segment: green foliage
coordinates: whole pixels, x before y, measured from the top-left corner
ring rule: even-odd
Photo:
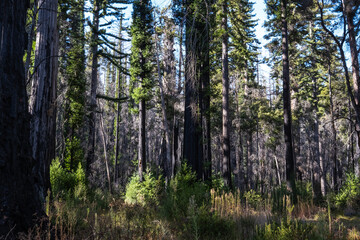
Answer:
[[[64,167],[69,171],[75,171],[78,169],[77,168],[84,158],[84,152],[81,146],[81,144],[80,139],[75,136],[71,136],[73,137],[67,139],[65,145],[65,154]]]
[[[300,201],[305,202],[311,202],[313,197],[312,189],[312,185],[311,182],[309,182],[297,181],[296,183],[297,195]]]
[[[74,173],[69,171],[61,165],[59,159],[55,159],[52,163],[50,167],[50,179],[53,197],[57,196],[62,197],[68,194],[73,195],[79,198],[83,198],[86,194],[86,184],[85,173],[80,162],[77,169]]]
[[[347,175],[346,180],[339,192],[336,196],[335,198],[335,202],[336,206],[341,208],[350,207],[357,210],[360,210],[360,178],[356,177],[354,174],[350,173],[348,174]]]
[[[323,239],[313,231],[315,225],[300,222],[296,221],[292,221],[288,223],[281,221],[280,225],[275,222],[271,224],[266,224],[265,227],[260,230],[259,231],[256,239],[269,240],[289,240],[318,239]]]
[[[286,197],[289,193],[286,188],[286,185],[284,184],[280,185],[282,186],[277,187],[273,190],[271,195],[272,205],[272,212],[275,213],[280,213],[280,214],[285,212],[286,204]]]
[[[224,179],[222,177],[220,173],[212,173],[211,178],[211,187],[217,191],[225,190],[225,188]]]
[[[171,219],[182,219],[186,217],[190,199],[193,199],[193,204],[196,204],[196,206],[200,206],[208,200],[209,196],[207,189],[207,187],[204,183],[196,181],[196,175],[190,168],[187,164],[183,164],[180,171],[177,174],[174,179],[171,180],[166,193],[166,197],[163,201],[162,205],[162,209],[165,216]]]
[[[142,100],[148,101],[152,95],[152,89],[153,85],[151,73],[153,69],[152,54],[152,40],[153,29],[152,25],[153,19],[152,15],[151,2],[147,0],[143,1],[135,0],[133,4],[133,11],[132,15],[133,21],[131,28],[132,45],[131,50],[130,61],[131,65],[130,70],[131,79],[130,90],[131,96],[137,104]]]
[[[245,192],[244,197],[246,199],[246,203],[251,207],[256,209],[258,207],[262,204],[262,199],[261,195],[257,193],[257,192],[252,189],[249,191]]]
[[[147,204],[153,204],[157,205],[159,202],[159,198],[163,188],[163,181],[161,177],[156,178],[151,172],[144,175],[144,181],[140,182],[140,178],[139,178],[138,174],[133,175],[130,180],[126,187],[125,202],[131,204],[140,204],[144,206]]]

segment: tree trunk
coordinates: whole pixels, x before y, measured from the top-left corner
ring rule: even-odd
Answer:
[[[101,122],[100,120],[101,127],[100,132],[102,137],[103,145],[104,156],[106,171],[108,183],[109,192],[111,195],[112,190],[111,185],[111,180],[109,166],[108,162],[107,149],[107,144],[104,126],[104,121],[102,115],[101,116]]]
[[[33,224],[35,219],[40,218],[44,216],[39,193],[35,188],[35,183],[34,178],[40,170],[32,157],[31,149],[29,140],[30,134],[30,117],[28,113],[28,107],[23,59],[23,55],[25,48],[25,33],[26,11],[29,2],[25,0],[15,0],[11,1],[5,0],[0,2],[0,32],[1,33],[0,44],[0,142],[0,235],[8,239],[15,239],[15,233],[22,231],[27,231]]]
[[[37,168],[41,170],[37,180],[38,191],[42,194],[44,202],[50,186],[50,165],[55,156],[56,111],[57,84],[58,62],[58,41],[57,18],[57,0],[38,0],[38,16],[36,42],[35,55],[35,67],[32,85],[32,93],[30,99],[31,129],[31,134],[30,141],[32,148],[33,159],[36,159]]]
[[[144,99],[141,99],[139,105],[139,154],[138,169],[140,180],[141,181],[145,180],[144,179],[143,175],[146,170],[146,134],[145,130],[146,124],[146,103]]]
[[[202,178],[202,170],[200,169],[199,156],[199,144],[198,144],[200,140],[199,131],[200,126],[199,121],[198,111],[199,107],[198,102],[199,88],[196,76],[197,76],[197,70],[196,66],[197,62],[197,44],[195,40],[195,35],[198,35],[195,24],[194,15],[188,7],[188,10],[186,24],[186,38],[185,42],[186,46],[185,69],[185,94],[184,127],[184,139],[183,156],[185,160],[192,169],[192,170],[196,172],[198,180]]]
[[[35,28],[37,20],[38,9],[37,4],[37,0],[34,0],[33,7],[32,17],[30,29],[30,33],[28,34],[28,38],[26,54],[25,69],[25,75],[26,83],[28,84],[30,80],[30,66],[31,56],[33,48],[33,39],[35,31]]]
[[[116,128],[115,153],[115,157],[114,176],[114,181],[116,184],[118,180],[119,168],[118,170],[119,162],[119,147],[120,149],[119,142],[119,132],[120,120],[121,104],[119,101],[117,104],[117,113],[116,124]],[[121,58],[119,62],[120,67],[118,70],[118,77],[117,82],[118,80],[117,93],[117,94],[118,99],[122,93],[122,86],[123,82],[122,78],[122,68],[121,70],[122,63]],[[121,54],[122,50],[122,19],[123,21],[122,16],[120,22],[119,36],[120,40],[119,41],[119,51]]]
[[[203,38],[204,39],[203,43],[203,47],[201,52],[202,58],[201,80],[203,96],[202,103],[203,117],[202,115],[203,137],[203,162],[204,180],[210,180],[211,178],[212,163],[211,146],[211,130],[210,97],[211,93],[210,84],[210,65],[209,58],[210,60],[209,54],[210,56],[209,45],[210,40],[209,33],[209,24],[205,22],[205,26]]]
[[[344,14],[345,14],[347,21],[349,36],[349,41],[351,56],[352,66],[353,84],[355,99],[357,114],[356,128],[355,130],[357,134],[357,151],[360,152],[360,115],[359,117],[360,111],[360,93],[359,89],[360,83],[360,69],[358,55],[356,35],[354,22],[354,18],[356,13],[356,9],[359,8],[360,3],[356,1],[352,0],[347,0],[349,1],[342,0]],[[355,174],[358,178],[360,174],[359,167],[359,158],[355,158]]]
[[[224,31],[222,38],[222,141],[223,139],[222,146],[223,155],[222,164],[222,175],[224,182],[225,186],[232,188],[231,176],[230,153],[230,144],[229,121],[229,94],[228,57],[228,35],[227,30],[228,32],[227,19],[227,1],[225,0],[222,6],[223,15],[222,20],[222,28]]]
[[[99,28],[100,0],[95,0],[94,3],[93,17],[92,38],[91,48],[92,58],[91,84],[90,95],[90,102],[89,107],[90,111],[89,124],[89,129],[88,144],[86,164],[86,173],[88,177],[91,173],[91,165],[94,161],[95,157],[95,138],[96,128],[95,130],[96,124],[96,115],[95,111],[97,106],[96,97],[98,81],[98,42],[97,44],[99,34],[98,32]]]
[[[329,88],[330,108],[331,121],[332,141],[332,145],[331,158],[333,162],[333,184],[334,190],[337,194],[338,189],[337,176],[338,175],[337,168],[337,134],[335,124],[334,107],[333,100],[332,85],[331,66],[331,62],[329,61],[328,73],[329,83]]]
[[[292,123],[291,106],[290,83],[289,65],[288,40],[287,11],[287,0],[281,0],[282,17],[282,51],[283,73],[283,93],[284,115],[284,131],[285,149],[286,171],[286,180],[288,189],[291,191],[292,198],[292,202],[296,203],[297,199],[296,197],[295,174],[295,161],[293,153],[292,136]]]
[[[164,168],[166,180],[169,181],[172,176],[171,175],[172,173],[171,168],[172,170],[171,163],[172,163],[171,158],[171,134],[168,121],[167,118],[165,100],[165,96],[161,73],[159,57],[160,51],[158,44],[157,44],[160,40],[156,39],[156,49],[157,51],[156,56],[158,75],[158,81],[160,90],[161,100],[161,108],[163,121],[162,122],[163,127],[165,134],[166,158],[164,166],[165,166],[165,170]]]

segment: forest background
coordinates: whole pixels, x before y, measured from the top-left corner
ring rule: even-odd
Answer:
[[[360,79],[359,56],[360,2],[355,0],[325,1],[267,0],[263,2],[244,0],[201,1],[193,0],[154,1],[154,5],[148,0],[31,0],[5,0],[0,3],[0,30],[3,34],[0,43],[0,128],[0,204],[0,239],[105,239],[183,239],[359,239],[360,189],[359,170],[360,148]]]

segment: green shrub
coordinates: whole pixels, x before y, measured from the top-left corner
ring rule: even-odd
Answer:
[[[126,187],[125,202],[132,204],[139,204],[144,205],[149,204],[159,204],[159,197],[161,192],[163,188],[163,181],[161,177],[156,178],[151,172],[144,174],[144,179],[141,183],[140,180],[139,175],[136,174],[132,176],[129,182]]]
[[[220,173],[213,173],[211,176],[211,187],[217,191],[225,190],[225,185],[224,180],[221,175]]]
[[[336,195],[335,200],[335,202],[336,206],[342,208],[349,207],[353,208],[357,210],[360,210],[360,178],[358,178],[353,174],[347,174],[346,180],[342,187],[341,186],[340,192]]]
[[[258,229],[257,235],[254,239],[269,240],[298,240],[313,239],[311,240],[320,239],[324,239],[318,235],[314,229],[314,224],[308,223],[303,223],[298,221],[294,221],[288,222],[281,221],[280,225],[279,223],[274,222],[270,224],[267,224],[263,227]]]
[[[311,202],[313,197],[312,194],[312,186],[311,182],[296,181],[296,183],[297,195],[300,201],[305,202]]]
[[[180,170],[172,180],[171,180],[166,192],[166,196],[162,203],[162,210],[166,217],[177,220],[182,219],[186,217],[190,199],[193,198],[194,203],[196,206],[200,206],[211,198],[207,187],[204,183],[197,181],[195,173],[191,171],[187,164],[183,164]]]
[[[257,193],[257,192],[252,189],[249,191],[245,192],[244,197],[246,199],[246,203],[251,207],[255,209],[262,205],[262,199],[261,195]]]
[[[86,183],[85,174],[80,162],[76,171],[77,172],[71,172],[64,168],[60,163],[59,159],[55,159],[52,163],[50,167],[50,180],[52,191],[52,195],[62,197],[66,194],[70,193],[72,196],[75,192],[76,197],[84,197],[84,194],[86,194],[86,186],[85,181]]]

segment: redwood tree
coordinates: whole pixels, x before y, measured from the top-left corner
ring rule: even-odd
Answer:
[[[29,138],[30,134],[30,117],[28,113],[28,107],[25,83],[25,74],[24,70],[23,57],[25,46],[25,30],[26,10],[28,6],[28,0],[2,0],[0,3],[0,31],[2,34],[0,40],[0,237],[9,234],[6,239],[15,239],[14,233],[21,231],[26,231],[33,223],[34,217],[39,217],[43,214],[39,194],[35,191],[34,184],[34,177],[38,172],[37,165],[32,157]]]

